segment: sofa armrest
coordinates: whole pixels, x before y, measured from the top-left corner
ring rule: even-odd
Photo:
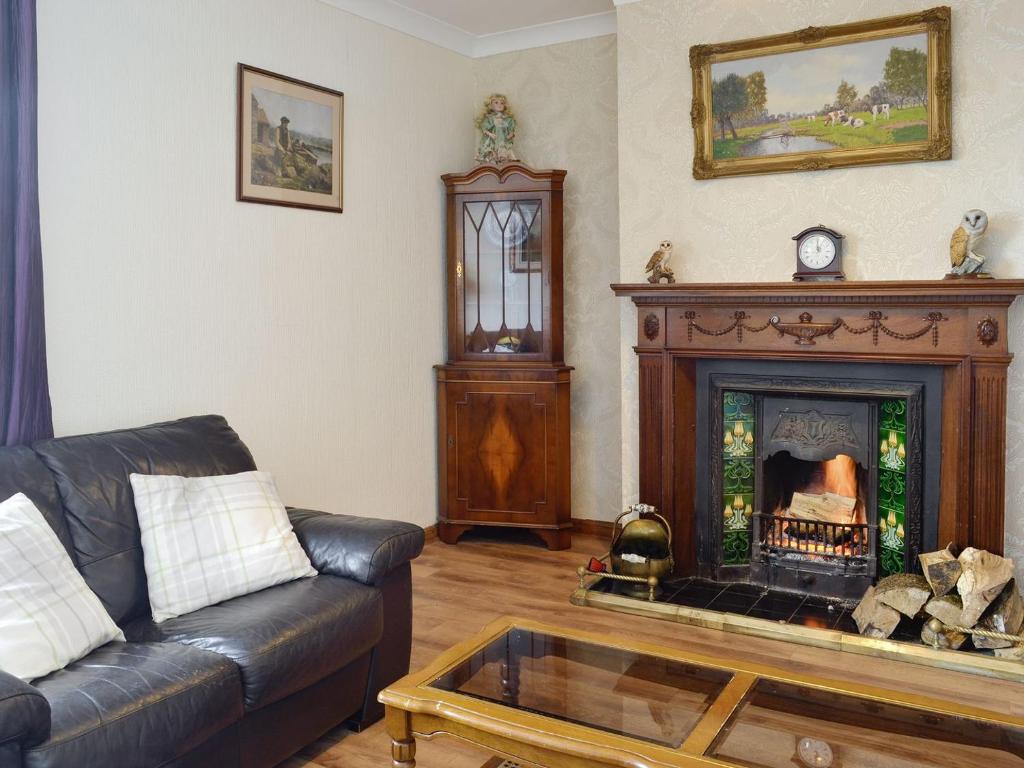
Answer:
[[[8,673],[0,671],[0,745],[16,742],[24,749],[40,744],[49,737],[51,722],[49,702],[35,687]]]
[[[424,542],[424,531],[418,525],[403,522],[334,514],[304,509],[288,509],[288,515],[300,543],[318,572],[350,578],[367,585],[378,585],[389,573],[421,554]]]

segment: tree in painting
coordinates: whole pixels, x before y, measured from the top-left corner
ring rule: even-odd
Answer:
[[[856,88],[843,79],[837,89],[836,96],[836,106],[840,109],[849,110],[857,99],[858,94]]]
[[[719,124],[722,138],[726,138],[725,130],[727,125],[734,139],[738,138],[732,119],[734,115],[742,114],[748,107],[748,100],[747,87],[745,79],[735,74],[731,74],[721,80],[713,83],[712,92],[713,115]]]
[[[745,112],[745,117],[750,120],[761,119],[766,112],[767,94],[766,78],[762,71],[755,71],[746,77],[745,82],[747,97],[747,108]]]
[[[907,104],[924,104],[927,96],[927,57],[922,51],[915,49],[904,49],[893,47],[885,63],[883,86],[895,99],[900,109]]]

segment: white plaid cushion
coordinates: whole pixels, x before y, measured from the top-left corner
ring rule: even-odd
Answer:
[[[26,681],[47,675],[85,656],[96,648],[114,640],[125,641],[124,636],[76,569],[67,552],[41,513],[24,494],[18,493],[0,504],[0,669]]]
[[[130,474],[139,522],[153,621],[159,622],[235,597],[304,577],[317,575],[294,533],[270,473],[251,471],[230,475],[200,478]]]

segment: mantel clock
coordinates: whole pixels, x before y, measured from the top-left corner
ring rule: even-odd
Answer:
[[[447,364],[437,366],[439,451],[439,539],[452,544],[469,528],[481,525],[526,528],[540,535],[551,549],[563,549],[570,544],[569,435],[569,367],[563,362],[562,201],[564,170],[534,170],[516,162],[499,166],[481,165],[466,173],[443,175],[447,196]]]

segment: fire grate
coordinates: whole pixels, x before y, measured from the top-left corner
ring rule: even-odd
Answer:
[[[870,534],[871,525],[864,523],[844,523],[797,520],[789,516],[759,513],[759,539],[761,554],[792,555],[832,562],[850,559],[865,559],[871,555]]]

